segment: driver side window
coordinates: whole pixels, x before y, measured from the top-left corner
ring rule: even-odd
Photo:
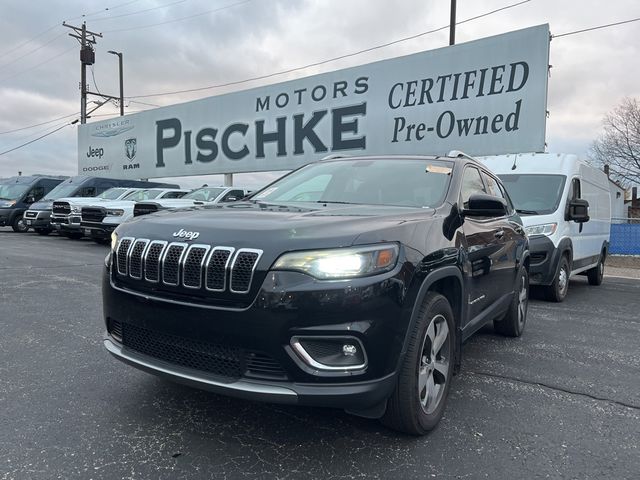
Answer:
[[[464,208],[468,208],[469,198],[472,194],[485,194],[487,193],[482,180],[479,170],[474,167],[467,167],[464,172],[462,180],[461,195],[461,202]]]

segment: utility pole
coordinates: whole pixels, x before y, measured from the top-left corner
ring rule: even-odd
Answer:
[[[449,45],[454,45],[455,43],[455,38],[456,16],[456,0],[451,0],[450,26],[450,34]]]
[[[86,78],[86,66],[95,64],[95,53],[93,47],[96,43],[96,37],[102,38],[102,34],[86,30],[86,22],[83,22],[82,27],[76,27],[63,22],[63,26],[71,29],[75,32],[68,35],[75,38],[79,41],[81,47],[80,51],[81,69],[81,80],[80,85],[81,95],[80,118],[80,123],[85,125],[87,116],[87,96],[88,92]]]
[[[120,116],[124,116],[124,104],[123,81],[123,56],[122,52],[117,52],[109,49],[108,53],[118,56],[119,64],[119,93],[120,101],[119,99],[120,112]]]

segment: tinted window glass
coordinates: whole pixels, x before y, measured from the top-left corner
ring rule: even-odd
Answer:
[[[280,202],[316,202],[408,206],[413,207],[438,206],[442,203],[448,187],[453,166],[452,162],[418,159],[393,158],[389,159],[354,160],[341,160],[315,163],[307,166],[277,181],[252,197],[253,200]]]
[[[504,196],[500,190],[497,181],[492,177],[488,175],[483,172],[483,178],[484,178],[487,190],[487,193],[495,197],[504,198]]]
[[[170,198],[168,199],[176,198],[180,198],[184,196],[185,194],[185,192],[173,191],[175,192],[167,192],[162,195],[161,198]]]
[[[109,199],[107,200],[113,200],[117,199],[122,195],[129,190],[126,188],[111,188],[98,195],[99,198]]]
[[[211,201],[218,197],[226,188],[204,187],[189,193],[182,198],[204,201]]]
[[[0,184],[0,200],[15,200],[19,198],[28,190],[29,186],[22,184]]]
[[[461,196],[464,208],[468,208],[469,197],[473,194],[482,193],[487,193],[478,169],[471,167],[467,167],[464,172],[462,181]]]
[[[66,197],[74,196],[74,194],[78,188],[78,184],[60,184],[50,192],[43,198],[46,200],[53,200]]]

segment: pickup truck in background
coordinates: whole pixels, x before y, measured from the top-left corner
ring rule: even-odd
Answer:
[[[250,193],[251,191],[245,188],[239,187],[202,187],[191,192],[178,199],[160,199],[152,201],[139,202],[135,205],[133,215],[138,216],[143,215],[161,210],[180,208],[186,208],[200,205],[232,202],[240,200]]]

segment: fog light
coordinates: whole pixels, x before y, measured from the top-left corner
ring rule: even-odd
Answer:
[[[326,337],[305,336],[291,338],[291,346],[298,356],[309,366],[317,370],[332,371],[363,370],[367,365],[367,360],[364,348],[360,340],[355,337],[348,336],[336,337],[325,336]]]
[[[343,354],[346,356],[354,356],[357,352],[357,348],[355,345],[349,344],[345,344],[342,348]]]

